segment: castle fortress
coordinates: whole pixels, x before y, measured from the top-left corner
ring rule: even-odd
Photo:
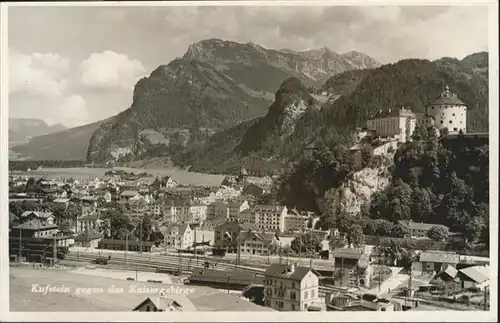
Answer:
[[[367,121],[366,128],[358,131],[358,139],[360,140],[369,133],[381,138],[395,139],[399,142],[405,142],[410,140],[417,124],[425,124],[429,126],[433,126],[439,130],[446,128],[450,134],[457,134],[461,131],[466,134],[466,127],[467,107],[446,85],[444,93],[443,91],[438,98],[425,106],[425,115],[418,116],[409,109],[403,107],[397,110],[390,110],[385,116],[372,119]]]

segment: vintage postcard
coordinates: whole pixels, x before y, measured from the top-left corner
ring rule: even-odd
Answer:
[[[311,321],[497,321],[498,260],[498,2],[488,1],[405,2],[401,1],[265,1],[1,3],[1,158],[0,320],[8,321]]]

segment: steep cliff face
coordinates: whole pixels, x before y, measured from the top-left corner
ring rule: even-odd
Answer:
[[[359,214],[363,205],[370,202],[374,193],[379,192],[385,189],[389,186],[392,177],[389,169],[390,165],[389,162],[384,165],[373,168],[365,168],[353,174],[353,176],[340,187],[331,192],[333,197],[330,207],[338,214],[341,212],[346,212],[349,214]]]
[[[276,140],[282,140],[290,135],[294,132],[297,121],[305,114],[308,109],[316,110],[320,108],[320,103],[313,98],[298,78],[292,78],[285,80],[275,95],[275,102],[270,106],[268,114],[253,126],[248,129],[235,151],[245,155],[265,148],[270,143]]]

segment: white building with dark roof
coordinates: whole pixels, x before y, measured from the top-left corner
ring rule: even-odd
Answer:
[[[416,115],[410,110],[403,107],[395,110],[390,110],[386,115],[367,121],[367,129],[376,135],[385,138],[393,138],[397,139],[401,142],[405,142],[411,138],[416,126]]]
[[[265,306],[281,311],[307,311],[308,307],[315,303],[319,298],[319,278],[320,274],[313,269],[309,267],[298,266],[293,264],[271,264],[264,273],[265,299]]]
[[[255,226],[266,232],[284,232],[285,226],[285,217],[288,211],[287,206],[275,205],[255,205],[251,210],[255,217]]]
[[[436,128],[441,129],[447,128],[450,133],[458,133],[461,131],[466,134],[467,106],[459,99],[455,93],[451,92],[447,85],[444,92],[435,100],[426,105],[426,115],[432,117],[434,120],[434,124]]]
[[[189,224],[172,224],[167,227],[160,228],[161,233],[164,235],[164,241],[169,248],[182,249],[186,249],[193,245],[193,238],[192,231]]]

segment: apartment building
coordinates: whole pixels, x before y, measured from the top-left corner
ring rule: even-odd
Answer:
[[[189,199],[168,199],[162,204],[163,210],[163,214],[164,220],[172,223],[181,222],[189,223],[192,219],[191,210],[191,204]]]
[[[229,221],[239,221],[240,219],[240,213],[250,208],[249,204],[247,200],[243,200],[238,199],[231,201],[228,204],[228,215]]]
[[[265,232],[274,232],[278,231],[280,232],[284,232],[285,226],[285,217],[288,210],[286,206],[274,205],[257,205],[251,209],[255,216],[255,226]]]
[[[192,220],[190,220],[194,223],[202,223],[206,220],[207,216],[207,205],[199,203],[190,203],[190,207],[189,211],[191,215]]]
[[[295,210],[289,210],[287,214],[285,215],[284,226],[284,231],[287,232],[305,231],[307,229],[307,225],[309,220],[309,216],[305,214],[301,214]]]
[[[229,209],[227,204],[222,201],[216,201],[207,205],[206,216],[206,221],[205,221],[208,226],[217,225],[223,222],[227,221],[227,220],[229,216]]]
[[[281,311],[306,311],[311,304],[319,300],[319,273],[312,268],[299,266],[292,264],[273,264],[264,272],[265,300],[265,306]]]

